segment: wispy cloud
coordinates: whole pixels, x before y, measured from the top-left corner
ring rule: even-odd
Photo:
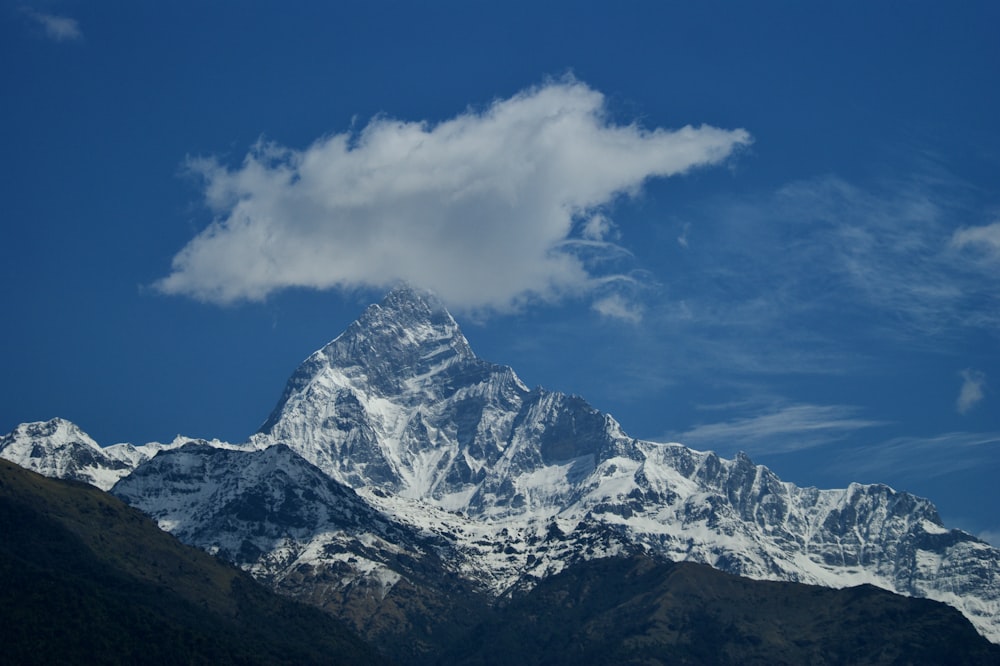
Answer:
[[[985,465],[996,466],[1000,452],[1000,432],[950,432],[928,437],[898,437],[883,441],[839,451],[831,466],[848,472],[857,477],[883,478],[890,473],[899,478],[935,478],[967,470],[980,468]]]
[[[885,422],[860,417],[860,408],[842,405],[785,404],[773,406],[753,415],[718,422],[699,425],[685,432],[672,436],[679,442],[698,448],[751,451],[755,454],[785,453],[822,446],[841,439],[859,430],[884,425]]]
[[[976,213],[965,210],[944,184],[915,175],[909,180],[863,187],[832,176],[789,183],[771,194],[711,205],[690,213],[698,230],[698,244],[688,244],[688,227],[682,235],[684,250],[673,293],[684,302],[693,325],[727,331],[739,347],[749,331],[751,341],[760,335],[783,340],[811,339],[819,342],[827,330],[836,332],[828,338],[842,344],[863,338],[912,342],[943,336],[955,336],[969,328],[996,330],[1000,325],[1000,295],[994,287],[1000,252],[1000,224],[960,226]]]
[[[956,409],[961,414],[966,414],[982,401],[984,394],[984,390],[986,383],[986,377],[983,372],[971,369],[964,369],[960,374],[963,381],[956,403]]]
[[[25,15],[42,27],[46,35],[51,39],[58,42],[82,40],[83,35],[78,22],[73,18],[41,12],[26,8],[22,10]]]
[[[206,200],[217,217],[174,258],[171,274],[156,284],[161,291],[218,303],[263,299],[276,290],[292,287],[327,288],[382,287],[401,279],[435,290],[454,308],[504,309],[530,298],[552,300],[606,286],[612,273],[593,256],[620,255],[606,208],[618,197],[637,194],[647,179],[682,174],[695,167],[717,164],[751,141],[747,131],[690,126],[675,130],[615,124],[608,118],[603,95],[580,82],[569,80],[539,86],[438,124],[375,118],[358,134],[337,134],[319,139],[303,151],[261,142],[233,169],[211,159],[192,160],[190,167],[204,178]],[[615,317],[634,318],[636,310],[620,301],[604,299],[597,309]]]
[[[691,227],[691,223],[685,223],[682,228],[681,232],[676,239],[679,246],[686,249],[689,247],[689,241],[688,236],[690,232]]]
[[[995,547],[1000,548],[1000,529],[994,529],[992,530],[986,530],[982,531],[977,535],[981,540],[985,541]]]

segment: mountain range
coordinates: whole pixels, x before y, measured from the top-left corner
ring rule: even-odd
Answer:
[[[731,460],[676,444],[637,440],[580,397],[525,386],[512,369],[477,358],[452,316],[433,295],[402,285],[367,310],[337,338],[307,358],[291,376],[276,408],[247,443],[179,439],[167,444],[100,446],[73,424],[59,419],[22,425],[0,439],[0,456],[49,476],[81,480],[107,490],[156,519],[160,527],[188,543],[232,561],[277,590],[334,612],[370,639],[410,645],[413,655],[430,653],[472,627],[489,625],[485,608],[514,604],[566,575],[601,560],[699,563],[749,579],[802,583],[832,588],[872,586],[907,596],[939,600],[959,610],[990,642],[1000,642],[1000,551],[973,536],[944,526],[932,502],[882,485],[853,485],[836,491],[797,487],[742,454]]]
[[[216,664],[381,664],[388,653],[403,663],[452,664],[766,664],[824,663],[829,664],[994,664],[1000,657],[1000,648],[983,639],[959,612],[939,602],[904,597],[869,586],[838,590],[800,584],[758,581],[726,574],[701,564],[664,562],[645,556],[602,558],[573,565],[502,604],[490,604],[453,588],[448,595],[462,602],[463,614],[440,617],[431,607],[412,617],[435,632],[417,641],[378,642],[383,658],[327,614],[276,595],[244,572],[161,531],[150,518],[95,487],[78,482],[48,479],[4,460],[0,470],[0,628],[4,663],[33,664],[211,663]],[[421,627],[396,627],[397,639],[419,637]],[[395,609],[384,605],[380,616],[391,618]]]

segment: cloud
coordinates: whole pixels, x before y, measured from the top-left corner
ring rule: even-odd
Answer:
[[[988,543],[997,548],[1000,548],[1000,529],[995,529],[991,530],[985,530],[978,533],[978,538]]]
[[[57,42],[70,41],[78,41],[84,37],[77,21],[71,18],[49,14],[28,9],[24,9],[24,13],[42,27],[49,38]]]
[[[721,422],[699,425],[676,436],[676,441],[698,448],[712,448],[724,450],[744,450],[757,454],[786,453],[821,446],[840,439],[857,430],[885,425],[885,422],[861,418],[857,407],[841,405],[792,404],[772,406],[762,413]]]
[[[642,319],[642,313],[640,308],[619,294],[613,294],[598,299],[592,304],[593,309],[602,315],[613,319],[617,319],[638,324]]]
[[[995,287],[996,264],[986,260],[1000,258],[1000,224],[964,227],[956,231],[957,223],[971,214],[952,190],[961,190],[960,184],[931,182],[917,174],[905,180],[864,187],[834,176],[792,182],[769,194],[711,204],[685,215],[696,219],[699,243],[689,245],[686,230],[678,240],[686,251],[686,263],[679,263],[676,295],[687,302],[696,324],[728,329],[738,341],[748,334],[787,340],[793,335],[818,342],[829,330],[843,329],[831,337],[840,341],[863,337],[907,343],[960,334],[964,328],[995,330],[1000,324],[1000,303]]]
[[[1000,292],[996,288],[997,266],[970,256],[973,246],[955,247],[955,230],[979,228],[970,220],[995,219],[995,211],[972,194],[966,184],[955,179],[924,176],[919,172],[891,181],[856,183],[832,175],[795,181],[769,192],[719,196],[676,207],[661,229],[662,257],[654,278],[663,288],[643,292],[643,326],[629,332],[628,345],[637,360],[621,359],[614,370],[621,376],[627,367],[628,391],[659,390],[663,385],[703,387],[707,379],[730,396],[788,394],[787,380],[800,385],[818,377],[890,377],[917,354],[965,356],[971,340],[993,339],[1000,328]],[[808,431],[808,439],[785,435],[778,441],[753,440],[762,450],[817,447],[842,432]],[[691,420],[665,435],[698,447],[722,447],[710,429],[691,428]],[[773,405],[759,404],[716,420],[746,418],[778,411]],[[852,403],[851,395],[829,401]],[[947,375],[930,381],[952,381]],[[729,425],[755,425],[730,420]]]
[[[599,212],[594,214],[584,222],[581,228],[581,234],[584,239],[600,241],[617,234],[617,229],[613,221],[602,213]]]
[[[961,414],[966,414],[972,409],[983,399],[986,380],[985,374],[983,372],[971,369],[965,369],[960,374],[963,380],[959,395],[956,401],[956,409]]]
[[[955,231],[951,239],[951,243],[954,248],[967,251],[975,254],[980,258],[995,261],[1000,259],[1000,222],[988,225],[968,227],[963,227]]]
[[[838,450],[830,466],[857,477],[881,478],[890,474],[898,478],[925,479],[939,477],[974,469],[982,470],[996,467],[1000,450],[1000,432],[950,432],[928,437],[903,436],[868,445]]]
[[[681,232],[676,239],[679,246],[686,249],[689,247],[689,242],[688,238],[690,231],[691,227],[690,223],[685,223],[682,228]]]
[[[217,303],[263,299],[273,292],[290,287],[329,288],[383,287],[403,279],[435,291],[454,308],[503,310],[529,299],[551,300],[590,291],[614,278],[594,255],[620,254],[620,248],[607,240],[616,231],[605,211],[618,197],[636,195],[648,179],[682,174],[693,168],[720,163],[751,140],[747,131],[688,126],[675,130],[615,124],[608,115],[603,95],[578,81],[564,80],[535,87],[437,124],[377,117],[358,133],[326,136],[300,151],[261,141],[237,167],[229,168],[212,159],[190,160],[190,168],[204,179],[205,198],[216,217],[173,258],[171,274],[155,283],[160,291]]]

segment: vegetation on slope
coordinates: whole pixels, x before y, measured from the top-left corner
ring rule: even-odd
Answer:
[[[749,580],[693,563],[666,563],[639,556],[598,560],[579,564],[543,581],[529,593],[505,605],[492,620],[479,626],[468,639],[443,656],[439,663],[491,665],[678,664],[1000,664],[1000,646],[990,644],[956,609],[932,600],[907,598],[870,586],[838,590],[792,583]]]
[[[275,595],[237,569],[182,543],[159,529],[152,520],[104,492],[85,484],[48,479],[5,461],[0,461],[0,620],[0,643],[4,662],[22,664],[123,664],[146,663],[210,664],[367,664],[381,661],[371,649],[336,620],[318,610]]]

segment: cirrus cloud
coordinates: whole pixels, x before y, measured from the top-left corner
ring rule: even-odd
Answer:
[[[58,42],[71,41],[78,41],[82,39],[83,35],[78,22],[73,18],[24,9],[25,14],[43,28],[47,36],[51,39]]]
[[[745,417],[719,422],[699,425],[670,439],[698,448],[735,447],[740,450],[751,451],[756,455],[763,454],[787,453],[827,445],[859,430],[887,425],[887,422],[861,417],[859,408],[847,405],[777,404]]]
[[[217,303],[264,299],[273,292],[289,287],[328,288],[385,287],[401,279],[434,290],[453,307],[505,310],[527,299],[553,300],[608,284],[607,262],[594,259],[595,252],[620,257],[607,207],[619,197],[637,195],[647,179],[681,174],[693,168],[720,163],[751,140],[747,131],[688,126],[674,130],[615,124],[608,116],[604,96],[581,82],[566,80],[535,87],[437,124],[377,117],[357,134],[343,133],[320,138],[302,151],[260,142],[235,169],[211,159],[191,160],[189,166],[204,178],[205,198],[216,219],[173,258],[171,274],[155,283],[160,291]],[[617,310],[633,317],[634,311],[624,307]]]

